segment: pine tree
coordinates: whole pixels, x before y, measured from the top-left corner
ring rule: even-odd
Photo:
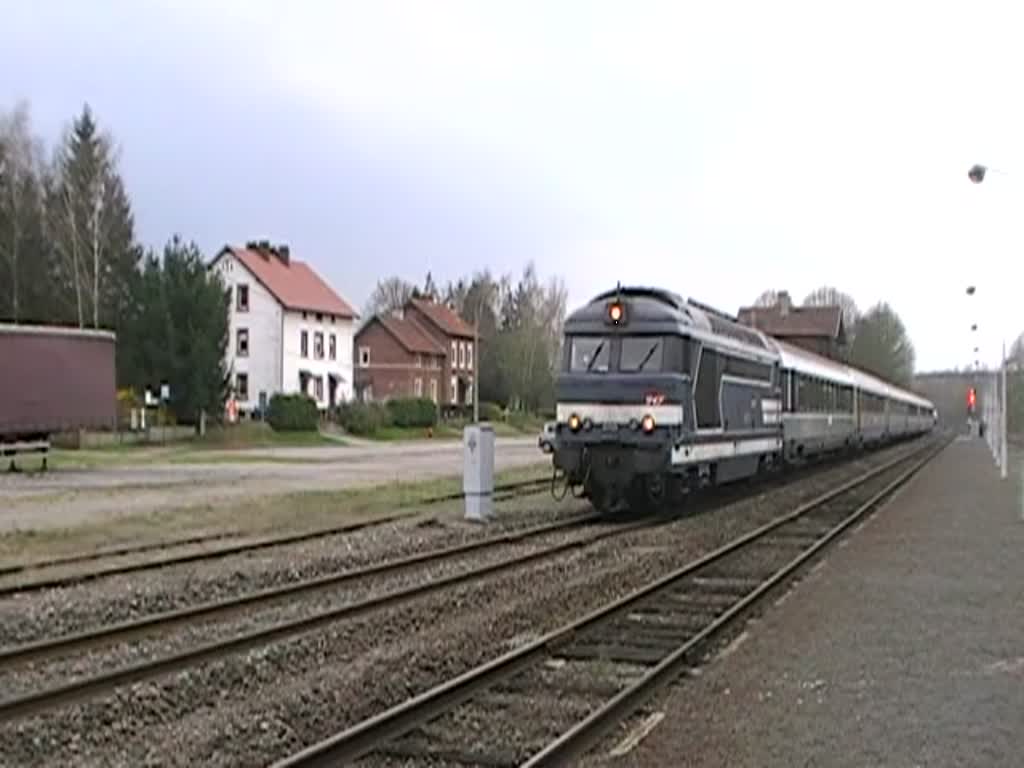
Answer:
[[[139,276],[140,249],[134,243],[134,223],[129,200],[117,168],[117,159],[112,139],[101,132],[87,104],[80,115],[72,124],[56,154],[47,205],[50,232],[54,249],[53,269],[62,315],[82,327],[107,328],[120,331],[131,303],[131,296]]]

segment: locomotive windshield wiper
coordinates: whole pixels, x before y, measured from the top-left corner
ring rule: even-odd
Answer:
[[[590,372],[596,362],[599,358],[600,353],[604,346],[605,343],[603,339],[597,346],[594,351],[591,361],[587,364],[586,372]]]
[[[654,353],[658,348],[660,341],[656,341],[651,347],[646,354],[642,359],[638,365],[636,369],[638,372],[642,370],[644,366],[651,358]]]

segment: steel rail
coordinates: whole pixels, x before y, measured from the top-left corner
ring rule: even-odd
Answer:
[[[70,586],[106,577],[218,558],[278,546],[283,546],[383,525],[412,517],[411,512],[397,512],[384,517],[278,536],[264,537],[210,550],[173,555],[137,562],[109,566],[79,573],[10,584],[0,585],[0,597],[44,589]],[[7,565],[0,568],[0,577],[31,571],[44,570],[71,563],[126,555],[216,540],[241,535],[235,532],[161,543],[157,543],[95,553],[80,553],[50,560]],[[551,479],[540,479],[494,487],[494,494],[512,494],[496,500],[505,500],[519,495],[516,491],[543,490]],[[417,503],[430,504],[463,498],[462,492],[445,496],[432,497]]]
[[[933,442],[921,448],[900,456],[800,505],[794,510],[766,523],[705,555],[651,582],[646,585],[530,642],[421,693],[273,764],[271,768],[322,768],[356,760],[395,738],[465,702],[481,691],[548,657],[553,651],[569,642],[582,632],[672,584],[695,573],[758,540],[790,522],[800,518],[902,464],[927,454],[908,474],[916,472],[937,453]]]
[[[949,444],[945,443],[936,450],[926,452],[925,456],[860,505],[840,522],[832,527],[805,550],[794,557],[753,590],[717,617],[703,629],[666,656],[662,661],[603,705],[521,765],[520,768],[541,768],[564,765],[584,754],[601,740],[612,726],[634,711],[661,688],[677,676],[694,650],[734,621],[768,593],[909,480]]]
[[[676,518],[665,518],[653,520],[639,520],[581,538],[555,545],[447,577],[369,598],[241,634],[226,640],[213,642],[180,652],[21,696],[0,701],[0,723],[61,705],[90,698],[127,684],[149,679],[280,640],[296,636],[341,620],[354,618],[370,612],[401,604],[415,598],[456,586],[575,549],[581,549],[603,540],[645,527],[664,525]]]
[[[164,630],[205,618],[224,618],[241,611],[272,604],[285,598],[334,588],[351,581],[390,573],[419,565],[438,562],[498,546],[509,544],[598,521],[601,516],[589,514],[493,536],[474,541],[419,553],[266,589],[222,600],[211,601],[56,637],[43,639],[0,649],[0,671],[17,664],[48,659],[75,651],[80,651],[131,639],[159,630]]]

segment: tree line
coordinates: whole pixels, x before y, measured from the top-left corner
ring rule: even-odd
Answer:
[[[207,271],[198,247],[174,235],[159,255],[138,244],[131,201],[119,168],[120,152],[112,134],[102,129],[92,110],[86,104],[51,149],[34,133],[28,104],[22,102],[0,114],[0,321],[111,330],[117,334],[117,378],[119,387],[139,392],[166,382],[171,389],[171,406],[181,419],[192,421],[203,411],[216,413],[224,399],[228,380],[223,361],[228,331],[226,294],[217,276]]]
[[[478,353],[479,383],[479,399],[517,410],[542,411],[553,407],[553,379],[558,366],[568,294],[564,280],[556,276],[544,282],[538,276],[534,265],[530,262],[517,279],[508,274],[495,276],[489,269],[465,276],[439,287],[429,272],[421,286],[396,275],[379,281],[363,311],[364,322],[377,313],[385,313],[400,308],[412,297],[422,296],[447,303],[467,322],[477,328],[480,341]]]

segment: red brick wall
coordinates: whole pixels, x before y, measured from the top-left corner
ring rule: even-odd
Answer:
[[[424,356],[423,366],[417,366],[417,354],[408,352],[381,324],[373,321],[356,335],[354,343],[354,376],[357,391],[362,391],[368,384],[372,389],[372,398],[377,401],[415,396],[415,378],[422,379],[422,397],[427,398],[431,397],[430,380],[438,380],[438,402],[444,403],[444,383],[441,369],[429,367],[429,358]],[[360,347],[370,346],[370,364],[367,368],[360,365]]]
[[[440,404],[448,404],[452,402],[451,383],[452,370],[451,351],[451,338],[440,330],[426,315],[410,303],[405,309],[405,315],[416,323],[437,343],[445,350],[445,356],[442,361],[439,400]]]

